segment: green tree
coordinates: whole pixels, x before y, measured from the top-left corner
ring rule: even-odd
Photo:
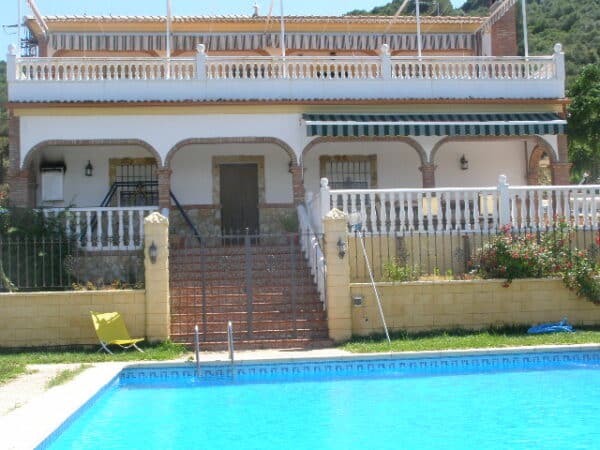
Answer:
[[[575,79],[569,92],[572,102],[569,108],[569,129],[570,145],[569,149],[570,159],[574,166],[574,173],[580,176],[587,171],[590,180],[598,184],[600,175],[600,63],[584,67],[579,76]]]

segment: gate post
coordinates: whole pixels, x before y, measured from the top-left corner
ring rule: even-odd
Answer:
[[[339,342],[350,339],[352,335],[352,314],[350,292],[350,269],[348,256],[342,252],[340,248],[347,248],[348,232],[346,214],[337,209],[332,209],[324,218],[324,254],[327,265],[326,290],[327,300],[327,319],[330,339]]]
[[[167,218],[155,211],[144,219],[144,255],[145,277],[146,317],[146,338],[150,341],[163,341],[168,339],[170,335],[169,257],[169,250],[168,233],[169,223]]]

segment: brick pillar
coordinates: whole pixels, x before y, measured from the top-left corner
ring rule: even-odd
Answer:
[[[297,165],[291,166],[289,170],[292,176],[293,192],[293,200],[295,207],[303,203],[305,198],[305,191],[303,182],[302,171],[302,167]]]
[[[158,195],[159,209],[163,214],[167,214],[170,209],[171,205],[170,190],[170,182],[171,178],[172,170],[167,168],[168,169],[159,169],[157,174],[158,176]]]
[[[437,166],[432,163],[427,163],[422,165],[419,169],[422,173],[422,188],[435,188],[435,171]]]
[[[347,228],[346,215],[341,211],[333,209],[324,217],[324,254],[327,265],[326,293],[327,297],[327,314],[329,337],[336,342],[340,342],[350,339],[352,335],[352,307],[350,295],[350,277],[349,256],[345,255],[342,259],[339,255],[338,243],[340,239],[347,244],[348,233]]]
[[[492,55],[497,56],[516,56],[518,52],[516,24],[516,19],[517,3],[497,22],[492,27]],[[496,2],[490,9],[490,13],[493,13],[494,9],[502,2]]]
[[[561,163],[555,162],[557,163],[551,163],[552,183],[554,185],[570,185],[570,171],[572,164],[568,163]]]
[[[169,246],[168,233],[169,223],[167,217],[155,212],[144,219],[144,246],[146,321],[146,338],[150,341],[163,341],[168,339],[170,335],[169,279]],[[153,244],[156,248],[156,260],[153,264],[150,258],[150,248]]]
[[[552,181],[553,185],[566,185],[570,184],[570,171],[572,164],[568,162],[568,140],[567,135],[562,134],[557,136],[559,161],[551,163]]]
[[[19,170],[21,161],[20,154],[20,118],[16,116],[9,109],[8,128],[8,140],[9,163],[6,180],[9,185],[9,202],[12,206],[21,207],[27,206],[28,202],[28,197],[27,192],[29,176],[28,172]]]

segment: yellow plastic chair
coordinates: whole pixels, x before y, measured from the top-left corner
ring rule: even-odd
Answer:
[[[124,349],[127,349],[132,347],[141,352],[144,352],[136,344],[144,340],[143,338],[131,338],[121,315],[117,312],[101,313],[90,311],[94,325],[96,333],[99,339],[101,346],[100,350],[105,349],[109,354],[114,354],[107,346],[112,344],[117,345]]]

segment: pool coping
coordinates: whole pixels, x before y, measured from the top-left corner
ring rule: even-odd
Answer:
[[[178,361],[133,363],[129,362],[115,363],[98,363],[82,373],[69,383],[50,389],[22,407],[0,418],[0,435],[7,450],[33,449],[40,445],[83,406],[103,389],[113,382],[124,368],[143,368],[196,367],[195,361]],[[253,352],[238,353],[235,364],[243,366],[248,365],[299,362],[392,360],[491,355],[522,353],[536,354],[554,352],[600,351],[600,344],[579,344],[577,345],[550,345],[526,347],[514,347],[414,352],[376,353],[350,353],[333,349],[328,352],[305,352],[300,352],[283,357],[267,355],[262,357]],[[230,364],[226,353],[213,353],[205,356],[207,360],[201,361],[200,367]]]

